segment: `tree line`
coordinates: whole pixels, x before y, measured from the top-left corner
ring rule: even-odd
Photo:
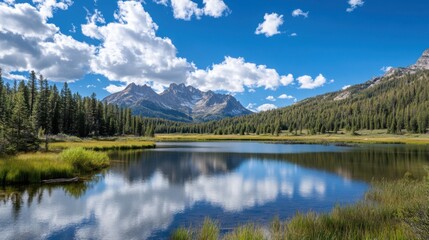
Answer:
[[[43,137],[48,143],[48,136],[61,133],[81,137],[127,135],[131,134],[139,136],[153,136],[155,127],[152,123],[147,124],[142,117],[132,115],[131,110],[99,101],[94,94],[86,98],[77,93],[72,93],[66,82],[60,91],[55,85],[49,86],[47,79],[41,75],[37,77],[34,71],[29,73],[28,81],[14,81],[13,86],[3,81],[1,69],[0,70],[0,153],[4,152],[11,153],[19,151],[33,151],[38,149]]]
[[[385,129],[392,134],[399,134],[405,131],[412,133],[426,133],[429,125],[429,71],[420,71],[416,73],[397,74],[353,86],[347,90],[351,97],[336,99],[341,92],[330,93],[307,99],[288,107],[250,115],[200,123],[184,123],[133,115],[132,110],[97,100],[96,95],[84,97],[77,93],[72,93],[66,82],[60,90],[54,85],[49,86],[47,80],[41,75],[37,77],[34,71],[29,74],[28,81],[14,82],[13,87],[3,81],[0,68],[0,152],[8,152],[37,150],[43,137],[47,143],[49,135],[66,134],[81,137],[116,136],[125,135],[152,136],[156,133],[185,133],[208,134],[267,134],[278,135],[285,131],[295,134],[312,134],[335,133],[343,129],[352,133],[358,130],[366,129],[370,130]]]
[[[295,134],[314,134],[337,133],[341,130],[353,133],[359,130],[375,130],[382,129],[391,134],[414,133],[426,133],[429,126],[429,70],[422,70],[415,73],[405,73],[398,72],[392,75],[379,78],[346,89],[349,96],[342,99],[337,97],[345,92],[343,91],[330,93],[307,99],[288,107],[250,115],[197,124],[179,124],[166,121],[157,121],[155,133],[199,133],[222,134],[268,134],[277,135],[285,131]]]

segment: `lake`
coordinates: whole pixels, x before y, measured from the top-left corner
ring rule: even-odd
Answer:
[[[0,192],[0,239],[165,239],[178,227],[199,226],[206,216],[220,221],[223,233],[248,221],[267,226],[276,215],[281,219],[288,219],[298,212],[328,212],[336,205],[351,204],[362,199],[372,179],[398,179],[408,171],[417,177],[424,175],[423,166],[429,164],[429,148],[424,146],[388,145],[366,145],[348,146],[265,143],[251,142],[194,142],[190,143],[157,143],[157,149],[110,152],[112,163],[110,168],[92,179],[81,183],[3,188]]]

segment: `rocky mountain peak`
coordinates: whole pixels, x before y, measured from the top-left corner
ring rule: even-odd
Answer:
[[[191,92],[191,93],[195,92],[199,92],[199,90],[189,85],[190,86],[187,86],[183,83],[178,84],[174,83],[172,83],[166,91],[186,92]]]
[[[131,93],[131,92],[136,93],[150,93],[154,92],[152,88],[145,84],[146,85],[141,86],[134,83],[130,83],[124,90],[124,92]]]
[[[416,63],[416,64],[413,65],[414,68],[419,69],[429,69],[429,49],[428,49],[423,52],[423,53]]]
[[[206,121],[220,119],[226,117],[230,117],[250,114],[251,112],[245,108],[231,95],[218,94],[212,91],[204,92],[191,86],[187,86],[183,83],[179,84],[173,83],[163,92],[160,95],[155,92],[148,85],[141,86],[131,83],[122,91],[111,95],[105,98],[104,101],[122,106],[128,107],[132,109],[134,114],[150,117],[163,118],[171,120],[184,121]]]
[[[420,70],[429,70],[429,49],[426,49],[422,54],[415,64],[412,65],[408,67],[402,67],[392,68],[388,71],[386,72],[384,76],[387,77],[393,76],[395,74],[404,74],[408,73],[411,74],[415,73]]]

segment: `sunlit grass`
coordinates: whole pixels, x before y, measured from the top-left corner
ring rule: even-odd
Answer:
[[[277,218],[273,220],[265,235],[263,229],[251,225],[247,225],[236,228],[222,238],[225,239],[290,239],[294,240],[309,239],[400,239],[408,240],[415,239],[429,239],[429,179],[417,180],[412,180],[408,177],[403,179],[394,181],[382,181],[374,182],[363,200],[353,205],[347,206],[337,206],[329,213],[324,213],[320,214],[313,212],[303,213],[299,213],[289,220],[281,221]],[[182,227],[181,232],[181,239],[195,239],[195,235],[186,235],[186,233],[191,233],[191,230],[186,231]],[[195,232],[203,231],[204,226],[199,230],[192,230]]]
[[[312,143],[316,144],[335,143],[348,143],[385,144],[429,144],[429,135],[425,134],[395,135],[387,134],[380,132],[365,131],[357,133],[360,135],[342,134],[299,135],[295,135],[288,133],[284,133],[278,136],[272,135],[224,135],[202,134],[157,134],[155,140],[160,141],[274,141],[294,143]]]
[[[92,151],[81,148],[71,148],[59,154],[53,153],[31,153],[21,154],[0,159],[0,184],[18,184],[39,183],[43,180],[61,178],[69,178],[78,176],[81,174],[99,170],[109,165],[109,159],[106,153]]]
[[[92,171],[101,169],[109,166],[110,164],[108,155],[104,152],[98,152],[86,150],[81,147],[76,148],[70,148],[65,150],[58,155],[61,161],[71,164],[75,170],[81,172],[79,173],[84,173]]]
[[[155,148],[155,143],[150,141],[144,141],[137,139],[131,140],[125,140],[110,141],[94,140],[85,140],[78,142],[56,142],[48,144],[51,150],[64,150],[62,149],[81,147],[85,149],[92,150],[100,151],[107,150],[125,150],[134,149],[151,148]]]
[[[230,233],[226,234],[223,238],[223,239],[228,240],[262,240],[266,238],[262,229],[263,228],[256,227],[252,224],[246,224],[248,225],[241,226],[235,229]]]
[[[201,227],[199,229],[195,229],[179,228],[172,234],[171,239],[174,240],[186,240],[190,239],[205,240],[218,240],[220,234],[219,223],[209,218],[206,218],[203,223]]]
[[[39,182],[44,179],[48,179],[68,177],[74,177],[74,170],[71,164],[58,159],[58,155],[53,153],[28,153],[26,154],[22,154],[4,159],[0,161],[0,181],[3,185],[12,183],[32,183]]]

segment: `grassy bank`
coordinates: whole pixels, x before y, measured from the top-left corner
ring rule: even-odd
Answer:
[[[135,149],[154,148],[156,144],[152,141],[136,139],[125,139],[123,140],[84,140],[76,141],[54,142],[49,144],[50,150],[56,151],[71,148],[81,147],[88,150],[102,151],[107,150],[126,150]]]
[[[155,140],[158,141],[273,141],[295,143],[309,143],[314,144],[337,143],[348,143],[355,144],[353,143],[376,144],[429,144],[429,134],[392,135],[378,132],[357,132],[358,135],[344,134],[332,134],[310,135],[295,135],[283,134],[279,136],[269,135],[221,135],[199,134],[157,134]]]
[[[106,153],[92,151],[81,148],[70,148],[58,154],[56,153],[29,153],[8,157],[0,160],[0,184],[4,185],[9,184],[18,184],[39,183],[43,180],[61,178],[69,178],[83,175],[109,166],[109,159]]]
[[[408,177],[401,180],[374,182],[371,188],[366,194],[365,199],[351,206],[336,207],[328,214],[318,214],[313,212],[302,214],[298,214],[288,221],[273,220],[269,227],[259,227],[251,224],[239,227],[224,236],[223,239],[408,239],[429,239],[429,178],[421,180],[413,180]],[[172,235],[172,239],[218,239],[220,231],[218,222],[207,219],[199,229],[180,228]]]

